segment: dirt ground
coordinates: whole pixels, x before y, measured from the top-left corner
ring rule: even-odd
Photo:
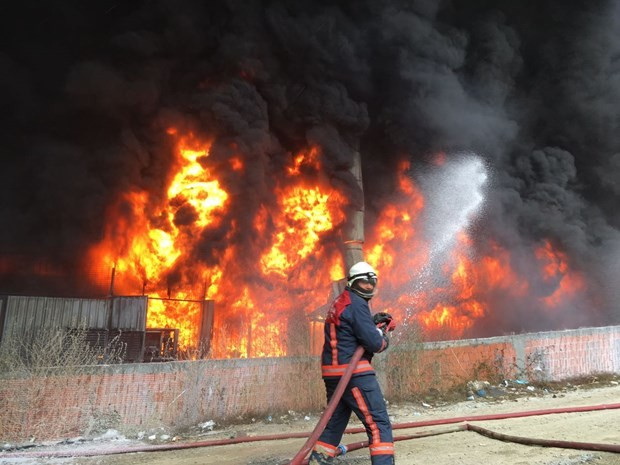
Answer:
[[[584,406],[620,403],[620,386],[617,379],[603,383],[597,382],[575,386],[570,384],[544,388],[531,386],[513,393],[491,388],[488,394],[465,401],[457,402],[428,398],[423,401],[389,405],[389,410],[395,429],[395,437],[423,432],[438,432],[453,428],[458,424],[404,429],[397,428],[400,424],[430,420]],[[437,465],[475,465],[486,464],[519,465],[620,465],[620,453],[532,446],[491,439],[470,431],[459,431],[396,442],[396,463],[400,465],[428,464]],[[275,441],[246,443],[234,445],[192,448],[173,451],[127,453],[107,456],[59,458],[10,457],[8,452],[0,452],[0,464],[67,465],[232,465],[240,464],[265,465],[286,465],[304,443],[306,439],[285,439]],[[599,411],[557,414],[488,421],[469,422],[506,435],[569,441],[620,445],[620,408]],[[273,419],[256,420],[252,423],[217,427],[199,434],[189,432],[184,436],[166,438],[168,442],[184,443],[194,441],[286,433],[310,432],[318,420],[318,415],[292,414]],[[59,444],[23,449],[19,452],[31,454],[55,450],[72,451],[77,454],[86,450],[114,450],[138,447],[154,443],[147,440],[115,439],[111,438],[63,445]],[[370,463],[367,449],[360,449],[337,459],[335,463],[356,465]],[[343,437],[343,443],[349,444],[366,440],[365,434],[356,434]],[[350,427],[362,426],[358,421],[351,419]],[[165,443],[160,436],[156,443]]]

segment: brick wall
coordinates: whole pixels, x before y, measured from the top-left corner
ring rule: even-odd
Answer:
[[[473,379],[499,381],[506,379],[519,379],[534,382],[566,380],[601,373],[620,374],[620,326],[612,326],[525,334],[478,339],[424,343],[406,352],[396,347],[377,364],[387,396],[405,397],[411,393],[423,393],[431,389],[443,391],[462,385]]]
[[[206,420],[229,421],[251,416],[262,418],[291,410],[299,412],[315,411],[324,407],[324,394],[317,356],[255,359],[211,360],[93,367],[78,376],[53,376],[43,379],[27,379],[0,375],[0,439],[13,440],[33,437],[51,439],[83,434],[105,426],[141,430],[157,426],[178,427],[193,425]],[[376,356],[374,363],[388,399],[409,398],[432,389],[447,390],[474,380],[527,379],[531,381],[558,381],[599,373],[620,374],[620,326],[614,326],[465,340],[417,344],[406,347],[393,346],[387,353]]]

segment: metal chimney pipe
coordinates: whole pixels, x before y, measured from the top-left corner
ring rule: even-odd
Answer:
[[[353,163],[350,171],[357,183],[360,193],[358,202],[352,206],[347,219],[347,223],[343,231],[343,238],[345,249],[345,254],[344,258],[345,264],[345,274],[349,270],[352,265],[363,260],[364,226],[364,201],[361,162],[361,157],[359,152],[355,152],[353,158]]]

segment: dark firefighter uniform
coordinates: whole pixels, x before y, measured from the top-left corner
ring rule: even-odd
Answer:
[[[350,418],[353,411],[364,425],[368,436],[372,465],[385,465],[394,463],[394,449],[392,431],[390,422],[381,390],[370,362],[374,353],[379,353],[387,348],[389,340],[373,321],[367,300],[357,294],[347,287],[331,306],[325,322],[325,339],[322,355],[322,375],[326,388],[328,401],[330,400],[356,349],[361,345],[365,350],[340,401],[326,427],[315,445],[310,463],[330,463],[337,454],[339,444]]]

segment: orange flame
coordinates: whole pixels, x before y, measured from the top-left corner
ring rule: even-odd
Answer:
[[[301,186],[294,186],[278,194],[280,211],[273,220],[278,231],[275,242],[270,249],[260,259],[263,272],[267,274],[274,272],[284,277],[289,269],[297,265],[317,248],[321,233],[330,231],[335,223],[341,223],[344,219],[342,212],[338,212],[335,219],[330,211],[338,211],[330,207],[330,204],[342,205],[344,198],[336,192],[331,194],[321,191],[319,187],[305,188]]]
[[[547,239],[535,252],[536,257],[543,265],[543,279],[547,282],[559,282],[553,289],[552,293],[541,299],[548,308],[556,308],[565,301],[584,291],[585,287],[585,281],[582,275],[569,269],[566,255],[562,252],[555,249]]]
[[[320,169],[320,164],[318,160],[319,154],[319,150],[316,146],[306,151],[302,151],[295,156],[293,161],[293,165],[287,168],[288,174],[296,176],[302,173],[301,172],[302,168],[309,168],[313,169],[317,171]]]
[[[293,156],[285,176],[273,185],[276,202],[262,203],[248,224],[254,239],[251,251],[234,241],[238,220],[223,221],[234,199],[221,182],[209,155],[210,145],[191,135],[181,136],[175,128],[166,131],[177,143],[173,172],[161,198],[144,191],[126,192],[108,212],[109,227],[102,242],[91,250],[90,258],[93,263],[116,267],[115,292],[134,293],[138,290],[150,296],[147,323],[149,327],[179,328],[181,348],[190,349],[198,343],[202,299],[214,299],[216,307],[211,357],[252,357],[285,355],[297,350],[293,347],[301,332],[321,338],[314,323],[304,318],[319,311],[328,301],[332,283],[344,277],[339,231],[345,222],[346,197],[320,179],[320,148],[312,147]],[[366,232],[366,260],[378,269],[380,293],[373,301],[373,307],[394,314],[400,322],[419,324],[430,338],[466,336],[477,324],[495,311],[489,295],[500,294],[512,299],[524,298],[530,291],[530,280],[513,269],[511,252],[494,243],[488,244],[486,255],[475,254],[474,241],[465,233],[460,234],[450,255],[435,271],[432,281],[425,273],[430,265],[430,246],[420,232],[421,213],[425,206],[424,197],[409,174],[411,167],[407,161],[398,166],[395,195]],[[585,281],[581,275],[570,270],[566,256],[547,241],[535,252],[544,282],[550,283],[551,291],[540,300],[546,308],[558,308],[564,301],[585,290]],[[203,231],[226,225],[223,240],[229,244],[208,263],[192,256]],[[242,155],[235,155],[221,166],[241,175],[246,168]],[[439,154],[436,161],[440,170],[446,154]],[[295,325],[293,317],[301,315],[301,327]],[[321,344],[311,341],[307,344],[317,351]]]
[[[92,248],[90,257],[93,262],[115,267],[115,292],[135,293],[136,288],[155,298],[149,300],[147,327],[178,328],[181,348],[189,349],[197,345],[197,329],[200,325],[201,308],[195,294],[202,288],[202,297],[216,300],[216,326],[213,338],[212,356],[221,357],[278,356],[286,353],[287,316],[297,304],[288,296],[290,284],[302,290],[311,310],[325,303],[324,289],[329,287],[330,280],[342,276],[342,261],[337,247],[323,243],[323,236],[338,228],[344,220],[345,199],[340,193],[317,182],[311,185],[300,181],[300,167],[318,169],[318,149],[303,152],[294,158],[287,183],[275,189],[279,199],[275,211],[262,206],[253,222],[257,236],[272,238],[258,258],[257,276],[270,282],[270,289],[260,284],[244,285],[238,276],[248,272],[238,267],[241,251],[232,243],[219,257],[219,264],[211,266],[188,258],[202,231],[219,223],[228,206],[229,196],[209,167],[209,144],[200,142],[192,134],[180,138],[175,128],[166,131],[178,139],[174,174],[166,190],[166,198],[159,202],[146,192],[128,192],[109,210],[110,227],[101,243]],[[187,267],[187,262],[191,263],[191,272],[182,272],[174,287],[174,302],[170,303],[171,290],[166,278],[178,268]],[[241,172],[245,166],[239,157],[231,157],[230,169]],[[313,256],[318,252],[326,263]]]

